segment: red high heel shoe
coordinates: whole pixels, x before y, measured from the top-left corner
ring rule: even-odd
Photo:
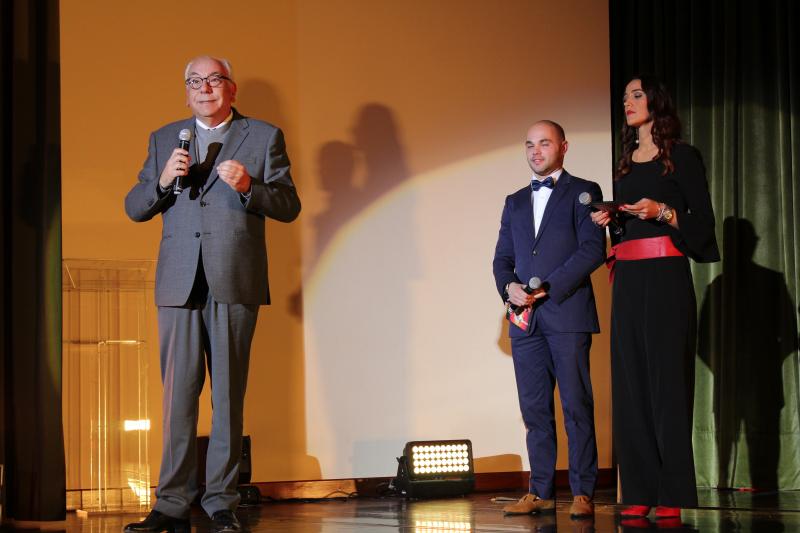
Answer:
[[[633,518],[646,517],[649,513],[651,508],[649,506],[639,505],[631,505],[622,510],[620,514],[623,517]]]
[[[672,519],[676,518],[680,519],[681,513],[681,508],[677,507],[658,506],[656,509],[655,514],[656,519]]]

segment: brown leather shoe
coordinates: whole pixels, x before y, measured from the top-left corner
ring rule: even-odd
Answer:
[[[503,508],[505,515],[537,514],[543,512],[551,512],[555,510],[555,500],[551,499],[546,500],[540,498],[536,495],[528,493],[524,496],[516,503],[508,505]]]
[[[594,506],[590,497],[583,495],[574,496],[573,502],[570,508],[570,518],[579,518],[591,516],[594,514]]]

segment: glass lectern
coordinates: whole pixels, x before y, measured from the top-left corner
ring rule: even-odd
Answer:
[[[150,329],[146,312],[151,305],[155,261],[64,259],[62,269],[63,311],[63,409],[67,474],[67,507],[86,512],[140,511],[149,509],[151,501],[148,436],[151,422],[148,412],[148,349]]]

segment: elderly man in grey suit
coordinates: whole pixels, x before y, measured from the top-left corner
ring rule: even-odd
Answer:
[[[189,510],[197,492],[196,428],[199,396],[203,386],[207,361],[212,389],[213,418],[206,465],[206,488],[201,505],[214,522],[214,531],[238,531],[242,528],[234,512],[240,499],[237,489],[243,425],[243,407],[250,351],[259,306],[269,303],[265,233],[265,217],[289,223],[298,216],[301,205],[289,172],[290,167],[282,132],[273,125],[240,115],[232,106],[237,89],[228,60],[204,56],[191,60],[185,70],[186,100],[195,117],[166,125],[150,135],[147,159],[135,185],[125,199],[126,214],[137,223],[161,214],[163,225],[156,279],[161,368],[163,386],[164,446],[155,507],[143,521],[126,525],[125,531],[190,531]],[[178,147],[182,130],[192,133],[187,149]]]

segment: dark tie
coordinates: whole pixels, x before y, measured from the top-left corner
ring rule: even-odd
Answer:
[[[531,183],[531,187],[533,191],[538,191],[542,187],[546,187],[552,189],[554,186],[554,181],[552,177],[549,176],[543,180],[532,179]]]

